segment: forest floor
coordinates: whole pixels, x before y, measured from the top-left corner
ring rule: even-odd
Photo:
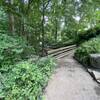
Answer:
[[[58,61],[58,67],[55,72],[51,77],[51,80],[49,82],[47,88],[46,86],[45,95],[45,100],[100,100],[100,87],[92,78],[89,74],[90,73],[87,73],[83,66],[79,64],[76,60],[73,59],[73,53],[68,56],[59,60]]]

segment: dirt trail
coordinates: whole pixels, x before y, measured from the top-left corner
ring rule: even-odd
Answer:
[[[72,54],[62,59],[58,60],[58,66],[59,66],[56,70],[54,74],[52,76],[45,91],[45,97],[46,99],[44,100],[100,100],[100,87],[92,78],[78,62],[74,60],[72,56],[74,55]]]

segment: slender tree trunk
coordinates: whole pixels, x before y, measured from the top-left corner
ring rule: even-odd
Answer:
[[[27,39],[27,37],[25,33],[24,22],[25,13],[24,4],[24,0],[19,1],[21,2],[20,11],[22,13],[21,20],[21,32],[22,36],[26,36]]]
[[[8,14],[9,18],[9,31],[13,34],[11,35],[15,35],[14,32],[15,34],[15,30],[14,19],[14,15],[11,13]],[[12,4],[12,6],[14,2],[13,1],[13,0],[9,0],[9,4]]]
[[[21,31],[22,35],[27,35],[25,33],[24,22],[24,18],[22,16],[21,20],[22,19],[21,27]]]
[[[44,56],[44,50],[45,52],[44,47],[45,44],[44,41],[45,36],[44,38],[45,34],[44,28],[45,18],[45,9],[44,0],[43,1],[43,3],[42,8],[43,6],[42,15],[42,56]]]
[[[55,19],[55,39],[56,43],[57,41],[58,29],[57,24],[58,26],[57,19]]]

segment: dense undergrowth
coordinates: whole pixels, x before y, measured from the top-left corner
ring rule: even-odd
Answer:
[[[92,38],[97,37],[95,36],[100,35],[100,27],[99,26],[95,26],[95,27],[83,32],[80,32],[76,37],[76,42],[78,45],[86,41],[87,41]]]
[[[21,38],[15,38],[15,39],[10,36],[3,34],[0,33],[0,65],[3,66],[7,64],[7,65],[12,64],[17,61],[20,60],[21,60],[21,55],[19,54],[22,54],[24,50],[25,46],[26,48],[26,43],[22,41],[24,40],[21,40]]]
[[[42,94],[43,89],[47,83],[50,76],[54,68],[55,63],[54,63],[53,59],[49,57],[45,58],[42,58],[34,61],[31,59],[35,58],[34,55],[35,53],[34,48],[30,47],[32,46],[27,45],[27,42],[21,38],[17,37],[14,38],[5,34],[1,34],[0,32],[0,98],[1,98],[5,100],[38,100]],[[32,57],[34,58],[30,58],[30,56]]]
[[[100,34],[99,36],[100,32],[100,27],[99,26],[95,26],[95,27],[88,30],[80,34],[78,34],[78,37],[76,42],[79,46],[75,53],[75,58],[82,63],[89,66],[90,64],[90,59],[89,55],[92,54],[96,53],[100,53]]]
[[[52,73],[54,64],[52,59],[48,58],[49,59],[42,59],[39,61],[35,63],[31,62],[30,60],[28,61],[22,61],[17,64],[9,66],[8,71],[7,69],[5,73],[3,70],[0,76],[1,83],[0,96],[4,97],[5,99],[6,100],[39,100],[39,99],[42,94],[43,90],[46,85],[51,74]]]
[[[50,48],[57,49],[58,48],[67,46],[75,44],[75,43],[74,39],[68,39],[70,40],[66,40],[66,42],[61,41],[53,43],[52,44],[51,46],[50,44]]]
[[[89,55],[92,54],[96,53],[100,53],[100,36],[98,36],[96,37],[91,39],[81,44],[79,48],[77,49],[75,53],[75,57],[81,62],[84,64],[89,65],[90,65]]]

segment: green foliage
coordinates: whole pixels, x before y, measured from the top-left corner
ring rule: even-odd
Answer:
[[[0,66],[9,65],[13,64],[23,59],[24,58],[26,58],[24,57],[29,55],[28,51],[29,52],[30,51],[25,48],[31,49],[30,53],[32,54],[34,51],[35,50],[31,47],[26,45],[26,41],[21,38],[17,37],[14,38],[5,34],[0,33]]]
[[[24,46],[25,48],[25,43],[23,42],[22,41],[20,38],[15,38],[17,39],[12,38],[12,37],[5,34],[1,34],[0,32],[0,65],[3,65],[7,64],[8,65],[12,63],[12,64],[18,60],[22,59],[21,58],[20,55],[23,51]]]
[[[92,28],[84,32],[78,34],[78,38],[77,38],[76,42],[79,43],[79,44],[92,38],[95,37],[100,34],[100,27],[95,27],[93,28]]]
[[[9,67],[8,73],[7,71],[4,75],[3,71],[0,76],[2,76],[2,80],[0,80],[2,84],[2,88],[0,90],[0,95],[6,99],[4,100],[38,100],[39,98],[42,94],[43,89],[46,85],[51,74],[54,68],[54,64],[53,59],[49,58],[43,58],[38,61],[39,62],[34,63],[29,60],[30,61],[25,61],[19,62],[19,63]]]
[[[9,36],[5,34],[1,34],[0,32],[0,98],[4,98],[4,100],[37,100],[41,97],[44,87],[45,87],[52,72],[54,67],[54,64],[53,59],[49,58],[50,57],[46,58],[39,59],[33,63],[33,59],[31,58],[34,53],[34,48],[28,45],[26,45],[27,43],[28,42],[22,39],[23,38]],[[32,59],[29,59],[30,58]]]
[[[0,32],[6,32],[8,29],[8,20],[7,15],[4,11],[3,8],[0,7]]]
[[[87,65],[90,65],[89,58],[89,54],[96,53],[100,53],[100,36],[96,38],[94,38],[80,45],[80,47],[76,50],[75,55],[76,58],[81,62]]]
[[[99,24],[100,14],[99,4],[98,2],[100,1],[92,0],[87,0],[85,3],[84,0],[60,0],[62,1],[56,0],[32,0],[25,0],[27,1],[21,0],[11,0],[7,2],[6,0],[1,0],[0,3],[1,7],[0,8],[0,30],[6,31],[6,30],[11,32],[10,35],[17,35],[12,33],[16,32],[18,36],[19,35],[25,37],[32,46],[34,46],[35,49],[38,55],[38,51],[41,49],[40,44],[47,45],[47,43],[56,42],[57,42],[57,45],[60,39],[61,41],[62,42],[66,42],[68,38],[72,39],[73,38],[78,39],[76,38],[77,32],[81,31],[88,27],[94,27],[94,25]],[[82,38],[84,37],[83,35]],[[9,30],[8,28],[9,26]],[[45,41],[46,39],[46,43]]]
[[[72,39],[70,39],[65,42],[61,41],[57,42],[51,44],[51,48],[55,49],[58,48],[71,45],[75,44],[74,40]]]

